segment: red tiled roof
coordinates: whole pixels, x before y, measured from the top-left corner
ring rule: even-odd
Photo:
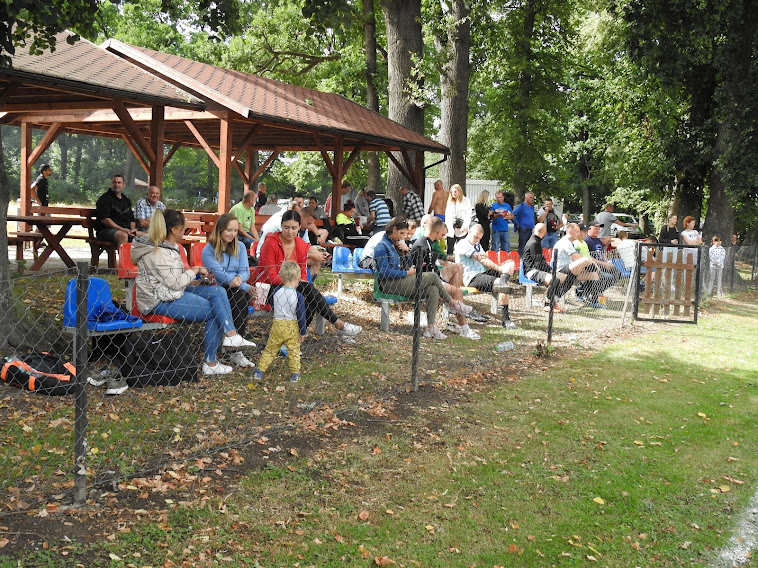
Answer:
[[[77,92],[84,92],[109,98],[116,97],[134,103],[169,105],[178,107],[199,109],[204,107],[203,101],[175,86],[84,39],[80,39],[72,45],[65,40],[74,33],[66,31],[56,35],[56,49],[52,52],[48,51],[42,55],[30,55],[27,50],[18,49],[12,60],[12,68],[0,69],[0,76],[36,83],[40,85],[65,87]]]
[[[133,46],[110,39],[102,46],[208,102],[215,102],[250,120],[260,120],[297,129],[343,135],[352,139],[370,139],[391,146],[412,148],[446,154],[450,151],[443,145],[412,131],[385,117],[336,94],[322,92],[250,74],[217,67],[145,48]]]

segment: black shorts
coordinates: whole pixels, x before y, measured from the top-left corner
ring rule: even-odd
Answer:
[[[501,274],[497,271],[493,269],[489,269],[485,272],[477,275],[469,282],[468,286],[475,288],[482,292],[492,292],[495,281],[500,278]]]

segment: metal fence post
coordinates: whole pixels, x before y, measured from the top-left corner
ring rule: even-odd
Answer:
[[[89,262],[78,262],[77,266],[78,271],[77,282],[77,305],[76,332],[74,338],[74,363],[76,367],[75,414],[75,440],[74,451],[75,455],[74,474],[74,503],[83,504],[86,499],[86,466],[85,461],[87,445],[86,439],[87,423],[87,396],[86,385],[88,350],[87,335],[88,290],[89,284],[88,276],[89,270]]]
[[[548,324],[547,335],[547,344],[549,345],[552,340],[553,323],[554,311],[554,304],[555,290],[558,286],[557,280],[557,259],[555,259],[553,263],[552,270],[552,276],[551,283],[553,286],[553,294],[548,294],[549,310]]]
[[[420,344],[421,329],[420,322],[420,309],[421,301],[420,294],[423,264],[423,255],[419,249],[419,253],[414,260],[414,265],[416,269],[416,275],[414,293],[414,323],[412,349],[412,354],[411,385],[414,392],[418,391],[418,364]]]

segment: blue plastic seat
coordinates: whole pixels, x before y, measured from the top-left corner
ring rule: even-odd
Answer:
[[[127,315],[114,304],[108,282],[102,278],[96,277],[89,277],[88,296],[87,325],[89,331],[102,332],[140,328],[143,324],[142,320],[136,317]],[[67,283],[64,304],[64,326],[72,328],[76,326],[76,315],[77,311],[76,298],[77,294],[76,279],[72,279]]]
[[[519,269],[519,283],[527,285],[538,285],[538,283],[537,282],[526,277],[524,271],[523,263],[521,263]]]
[[[354,273],[355,271],[350,261],[350,249],[343,246],[337,246],[333,248],[332,271],[334,273]]]
[[[614,267],[620,271],[622,277],[626,278],[630,277],[632,273],[631,269],[627,269],[623,263],[622,259],[618,258],[611,258],[610,261]]]
[[[355,248],[353,251],[353,269],[354,273],[359,274],[372,274],[374,270],[361,268],[359,264],[363,254],[364,248]]]

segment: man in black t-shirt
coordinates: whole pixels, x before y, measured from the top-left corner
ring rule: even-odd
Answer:
[[[49,204],[49,188],[48,179],[52,172],[50,165],[44,164],[41,168],[38,176],[31,186],[32,197],[40,206],[47,207]]]
[[[136,220],[132,208],[132,204],[129,198],[123,194],[124,185],[124,178],[120,175],[113,175],[111,186],[96,202],[97,217],[96,232],[97,239],[114,242],[120,245],[129,241],[135,236],[145,234],[136,230]]]
[[[544,223],[536,223],[532,235],[525,245],[522,259],[524,275],[539,284],[547,286],[545,305],[546,311],[549,311],[550,299],[554,301],[564,295],[576,281],[576,276],[568,266],[556,273],[556,280],[553,284],[552,267],[548,264],[543,255],[543,242],[547,229]],[[555,304],[554,311],[564,311]]]

